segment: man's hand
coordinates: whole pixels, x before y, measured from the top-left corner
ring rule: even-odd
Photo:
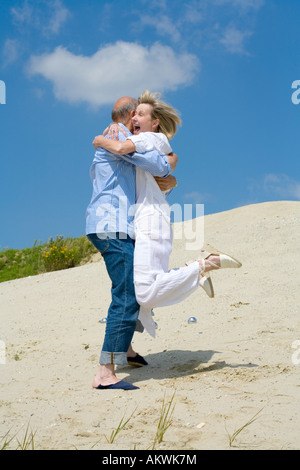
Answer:
[[[155,179],[161,191],[168,191],[172,189],[177,186],[177,182],[176,178],[172,175],[170,175],[164,178],[162,177],[155,177]]]
[[[178,156],[174,153],[170,153],[172,154],[167,155],[167,158],[172,170],[172,172],[174,171],[178,162]]]

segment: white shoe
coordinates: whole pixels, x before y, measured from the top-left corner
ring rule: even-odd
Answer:
[[[209,253],[203,250],[200,254],[198,261],[202,260],[203,264],[203,272],[205,272],[204,262],[205,263],[206,262],[212,267],[216,269],[231,268],[239,268],[243,265],[239,261],[230,256],[223,253]],[[221,265],[217,265],[207,258],[210,256],[219,256],[220,264]]]
[[[199,285],[204,289],[206,293],[210,298],[214,298],[214,290],[212,282],[209,274],[205,273],[204,268],[205,270],[205,263],[204,259],[201,259],[197,260],[192,260],[186,263],[185,265],[187,266],[196,261],[198,261],[200,267],[199,278]],[[202,262],[202,268],[201,270],[200,262]]]
[[[214,291],[212,282],[210,277],[201,275],[201,277],[199,281],[199,284],[204,290],[209,297],[212,298],[214,297]]]

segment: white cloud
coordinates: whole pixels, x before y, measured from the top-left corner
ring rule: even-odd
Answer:
[[[266,0],[213,0],[214,4],[217,5],[225,5],[230,6],[237,7],[243,11],[249,10],[251,9],[255,10],[259,10],[264,4]]]
[[[41,0],[38,2],[30,0],[25,0],[21,6],[11,8],[11,12],[14,24],[23,27],[27,25],[38,29],[46,36],[58,33],[70,15],[70,11],[66,8],[60,0]]]
[[[157,34],[178,45],[190,48],[192,43],[194,47],[202,48],[206,46],[210,47],[222,44],[231,54],[247,54],[246,41],[254,32],[255,18],[261,8],[265,5],[265,0],[190,0],[182,3],[177,0],[176,2],[163,2],[159,5],[154,6],[152,2],[144,2],[144,7],[131,14],[134,19],[131,24],[131,28],[141,34],[146,34],[145,27],[154,29]]]
[[[5,67],[13,63],[18,59],[21,47],[21,46],[18,40],[14,39],[7,39],[4,44],[2,52],[3,56],[3,66]]]
[[[70,13],[68,9],[64,7],[60,0],[55,0],[53,3],[52,11],[52,15],[50,16],[47,28],[50,33],[57,34],[65,22],[66,22],[70,15]]]
[[[231,25],[231,26],[227,27],[224,32],[222,38],[220,39],[220,43],[223,44],[228,51],[233,54],[246,54],[245,43],[246,39],[252,35],[253,33],[249,31],[242,31]]]
[[[206,193],[201,193],[197,191],[195,191],[188,193],[184,194],[184,199],[190,203],[199,204],[203,204],[203,203],[211,198],[210,194]]]
[[[56,48],[52,53],[31,57],[27,71],[32,75],[39,74],[52,82],[54,86],[54,92],[57,99],[71,103],[86,102],[94,106],[113,103],[117,98],[124,95],[137,96],[146,88],[155,91],[175,90],[191,83],[200,66],[198,58],[191,54],[176,54],[172,48],[156,43],[149,48],[133,43],[119,41],[114,44],[108,45],[100,49],[92,56],[75,55],[61,46]]]
[[[169,36],[173,42],[179,42],[181,39],[181,34],[178,27],[174,27],[174,22],[167,15],[163,14],[164,15],[141,15],[139,22],[139,27],[148,26],[153,26],[158,34],[162,36]]]
[[[290,198],[300,200],[300,183],[294,180],[285,174],[269,174],[264,177],[264,191],[270,194],[275,194],[283,198]]]
[[[33,10],[32,6],[27,2],[29,1],[25,1],[22,6],[18,7],[12,7],[11,9],[11,13],[13,17],[14,23],[17,24],[31,23],[33,14]]]

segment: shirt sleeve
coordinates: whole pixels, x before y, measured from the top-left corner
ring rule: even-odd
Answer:
[[[172,171],[171,167],[166,156],[161,154],[155,150],[142,153],[135,152],[131,154],[127,155],[120,156],[120,158],[150,173],[154,176],[163,177],[167,177]]]
[[[165,154],[160,154],[157,150],[153,150],[144,152],[136,152],[126,155],[116,155],[101,148],[97,148],[96,155],[101,156],[102,153],[109,155],[113,158],[116,158],[127,162],[139,167],[145,171],[147,171],[154,176],[163,177],[167,177],[172,171],[171,167]],[[122,132],[119,132],[119,140],[124,141],[130,137],[133,135],[124,136]],[[127,129],[121,124],[124,129],[129,133],[128,129]]]
[[[153,150],[157,150],[159,152],[164,155],[171,153],[172,149],[167,138],[164,134],[160,133],[146,132],[142,132],[137,135],[132,135],[127,137],[135,144],[136,152],[142,153]]]
[[[147,146],[148,150],[141,151],[146,144],[145,139],[139,148],[140,150],[135,149],[137,151],[128,155],[118,156],[120,158],[148,172],[154,176],[163,177],[167,177],[172,171],[171,167],[165,154],[171,152],[164,152],[160,153],[159,151],[154,149],[154,145],[149,144],[149,139]],[[119,140],[123,141],[130,138],[130,139],[138,137],[143,134],[155,134],[153,133],[141,133],[136,136],[131,135],[131,134],[126,137],[119,131]],[[160,135],[163,135],[167,141],[167,138],[162,134]]]

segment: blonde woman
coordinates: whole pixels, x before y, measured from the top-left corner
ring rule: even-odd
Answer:
[[[170,207],[166,200],[166,194],[160,190],[153,176],[140,168],[136,168],[136,209],[134,217],[135,236],[134,265],[134,279],[136,299],[140,306],[139,318],[146,330],[154,337],[155,333],[155,326],[151,313],[152,308],[171,305],[180,302],[190,295],[201,285],[209,297],[213,297],[214,293],[212,283],[208,271],[225,267],[240,267],[241,263],[226,255],[212,254],[202,250],[198,259],[182,267],[169,270],[169,260],[172,249],[172,230],[170,220]],[[175,134],[181,122],[177,112],[170,106],[161,100],[159,93],[151,93],[146,89],[138,100],[138,105],[132,121],[134,132],[124,141],[110,140],[103,136],[98,136],[93,143],[115,154],[123,155],[135,152],[143,153],[154,149],[163,155],[167,155],[173,172],[177,163],[177,157],[172,154],[172,149],[169,142]]]

